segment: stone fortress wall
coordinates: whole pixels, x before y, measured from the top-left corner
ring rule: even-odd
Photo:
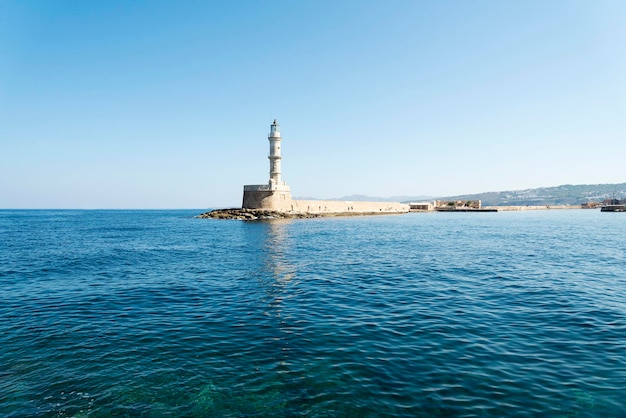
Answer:
[[[381,214],[404,213],[409,212],[409,205],[395,202],[372,202],[350,201],[318,200],[292,200],[290,189],[281,178],[281,137],[279,127],[275,119],[267,136],[270,143],[270,179],[268,184],[260,185],[244,185],[242,208],[247,209],[260,209],[278,211],[297,214],[327,214],[331,215],[342,214],[348,215],[371,214]]]

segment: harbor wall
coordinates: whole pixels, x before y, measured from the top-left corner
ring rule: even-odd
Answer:
[[[496,209],[499,211],[517,211],[540,210],[553,210],[576,209],[581,209],[581,205],[529,205],[525,206],[486,206],[483,208],[490,209]]]
[[[286,212],[287,213],[335,214],[375,214],[404,213],[409,212],[409,205],[395,202],[373,202],[351,201],[317,200],[293,200],[290,192],[288,188],[273,190],[266,185],[250,185],[244,187],[242,208],[247,209],[261,209]]]
[[[292,212],[303,213],[356,214],[369,214],[378,213],[382,214],[397,213],[405,213],[409,212],[409,205],[395,202],[373,202],[351,201],[315,200],[292,200]]]

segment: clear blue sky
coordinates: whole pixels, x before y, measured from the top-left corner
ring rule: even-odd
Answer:
[[[0,1],[0,208],[203,208],[241,205],[242,185],[267,183],[269,173],[267,133],[272,120],[277,117],[283,134],[283,175],[295,196],[330,198],[357,193],[385,197],[397,195],[447,195],[573,184],[626,182],[626,1],[613,1],[318,1]]]

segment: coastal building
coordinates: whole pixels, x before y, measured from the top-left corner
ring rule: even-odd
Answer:
[[[410,211],[433,211],[435,207],[435,203],[433,202],[411,202],[409,203]]]
[[[435,210],[445,210],[474,209],[482,209],[482,200],[456,200],[446,201],[438,200],[434,202]]]
[[[268,183],[259,185],[244,185],[242,208],[247,209],[261,209],[292,213],[329,214],[339,215],[344,214],[376,214],[405,213],[409,211],[409,205],[395,202],[372,202],[350,201],[320,200],[296,200],[292,199],[290,188],[282,178],[282,138],[279,125],[275,119],[270,126],[268,138],[270,147],[269,158],[270,166]]]

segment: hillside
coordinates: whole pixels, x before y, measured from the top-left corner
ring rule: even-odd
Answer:
[[[576,185],[563,185],[559,186],[520,190],[496,192],[490,192],[475,194],[453,196],[438,198],[441,200],[481,200],[483,206],[502,206],[509,205],[514,206],[537,205],[576,205],[590,201],[599,202],[604,200],[613,198],[622,199],[626,198],[626,183],[614,184]]]
[[[387,198],[362,195],[352,195],[339,198],[330,198],[325,200],[356,201],[383,201],[408,203],[413,202],[439,200],[481,200],[483,206],[487,206],[566,205],[578,205],[588,202],[601,202],[606,199],[626,199],[626,183],[614,184],[576,185],[560,185],[560,186],[518,190],[449,196],[436,197],[428,196],[395,196]],[[296,197],[296,199],[307,200],[318,200],[311,197]]]

